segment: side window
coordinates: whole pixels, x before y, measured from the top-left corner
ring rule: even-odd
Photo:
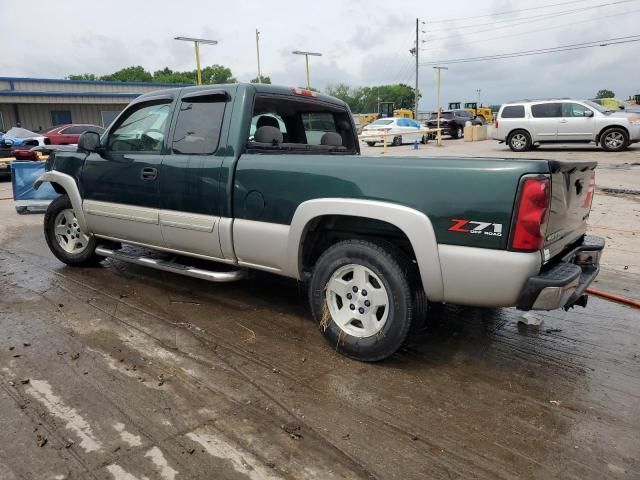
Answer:
[[[524,105],[515,105],[513,106],[505,106],[501,114],[501,118],[524,118],[525,112]]]
[[[305,135],[307,140],[307,144],[314,145],[321,145],[321,140],[323,135],[328,132],[337,132],[333,114],[328,112],[310,112],[308,113],[301,113],[302,120],[305,131]]]
[[[219,95],[204,95],[182,100],[179,111],[174,134],[172,147],[173,153],[200,155],[212,154],[217,151],[226,103],[226,99]]]
[[[407,127],[411,126],[406,118],[401,118],[397,120],[397,125],[401,127]]]
[[[533,117],[538,118],[552,118],[561,117],[561,103],[545,103],[543,104],[536,104],[531,106],[531,110]]]
[[[62,130],[59,134],[71,135],[75,135],[80,134],[87,130],[88,128],[89,127],[81,126],[73,126]]]
[[[562,103],[562,117],[584,117],[586,111],[590,109],[582,105],[575,103]]]
[[[152,102],[135,105],[124,114],[109,134],[107,145],[108,150],[115,152],[137,152],[160,153],[164,144],[169,114],[171,109],[170,100],[160,102]]]

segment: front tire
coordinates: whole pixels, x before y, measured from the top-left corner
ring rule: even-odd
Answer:
[[[406,339],[414,318],[412,274],[412,265],[391,249],[363,240],[347,240],[334,245],[324,252],[315,265],[309,288],[310,304],[313,316],[327,342],[340,353],[357,360],[369,362],[383,360],[397,351]]]
[[[628,147],[629,143],[628,138],[626,133],[623,129],[617,128],[610,128],[601,135],[600,142],[601,147],[606,151],[611,152],[618,152],[624,150]]]
[[[46,241],[51,251],[59,260],[68,265],[75,266],[96,266],[103,258],[95,254],[97,242],[94,236],[88,235],[81,231],[69,197],[65,194],[58,197],[51,202],[45,214],[44,223],[44,232]]]
[[[530,150],[532,146],[531,136],[526,131],[522,130],[518,130],[511,133],[508,138],[507,142],[511,150],[515,152],[524,152]]]

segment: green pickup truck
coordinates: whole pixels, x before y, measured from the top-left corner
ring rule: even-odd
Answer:
[[[131,102],[101,137],[89,131],[80,138],[77,151],[53,151],[36,186],[49,181],[60,195],[50,206],[43,221],[46,240],[54,255],[68,265],[87,266],[107,257],[216,282],[240,281],[253,268],[297,279],[308,285],[311,312],[326,340],[338,351],[361,361],[378,361],[396,352],[410,331],[426,319],[428,302],[544,310],[587,304],[584,291],[597,275],[604,241],[585,232],[594,192],[596,162],[466,158],[362,157],[351,112],[343,101],[307,90],[266,85],[237,84],[170,89],[146,94]]]

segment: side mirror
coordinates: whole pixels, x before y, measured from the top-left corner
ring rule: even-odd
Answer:
[[[78,150],[88,152],[97,152],[100,147],[100,135],[96,132],[90,131],[86,131],[79,137],[78,144]]]
[[[586,111],[585,109],[584,116],[587,117],[592,117],[594,116],[594,112],[591,110],[587,109]]]

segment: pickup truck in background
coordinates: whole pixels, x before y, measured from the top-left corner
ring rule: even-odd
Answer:
[[[95,131],[82,134],[76,150],[51,153],[45,174],[35,183],[50,182],[61,195],[51,203],[44,220],[45,237],[53,254],[67,265],[90,266],[107,257],[221,283],[243,279],[250,268],[298,279],[308,285],[310,308],[324,338],[339,352],[362,361],[378,361],[391,355],[402,345],[412,327],[428,317],[427,302],[549,310],[587,304],[584,291],[597,274],[604,241],[585,232],[594,192],[596,162],[465,158],[361,157],[352,115],[344,102],[312,91],[261,84],[238,84],[171,89],[149,93],[135,99],[100,137]],[[157,252],[171,252],[173,260],[158,257]]]

